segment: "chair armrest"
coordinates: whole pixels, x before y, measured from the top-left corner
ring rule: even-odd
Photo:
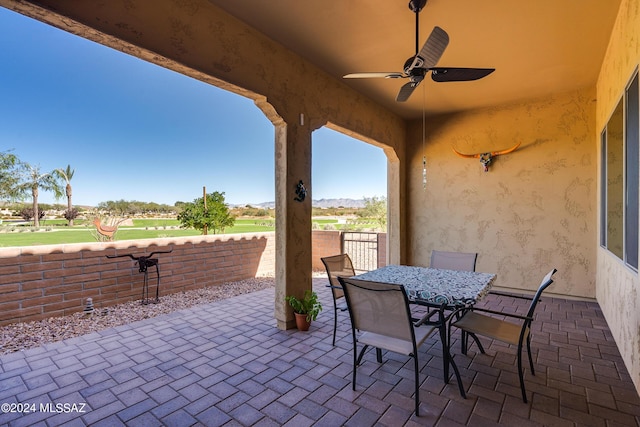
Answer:
[[[475,308],[471,308],[468,310],[475,312],[481,312],[494,314],[508,317],[513,318],[517,318],[517,319],[533,321],[534,320],[532,317],[515,314],[496,311],[482,308],[478,308],[474,307]]]
[[[431,319],[434,315],[439,314],[439,311],[435,310],[433,310],[424,315],[423,317],[418,320],[414,322],[414,326],[417,327],[424,324],[431,325],[436,325],[440,323],[439,321],[432,321]]]
[[[457,318],[462,311],[462,313],[472,310],[472,307],[468,306],[463,306],[465,307],[460,306],[462,307],[455,308],[447,317],[447,319],[452,319],[455,317]]]
[[[488,294],[504,296],[521,299],[528,300],[530,301],[533,300],[533,297],[524,295],[508,293],[509,292],[495,291],[489,291]]]
[[[442,303],[437,309],[434,304],[432,306],[434,309],[425,314],[421,319],[414,323],[414,328],[424,324],[441,328],[444,328],[447,322],[451,315],[447,316],[444,314],[447,307],[446,303]],[[437,321],[431,320],[432,317],[437,315],[438,319]]]

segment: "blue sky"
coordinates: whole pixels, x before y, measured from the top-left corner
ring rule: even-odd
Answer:
[[[172,204],[178,201],[190,201],[202,195],[202,187],[206,186],[208,192],[223,191],[229,204],[259,203],[274,200],[274,128],[252,101],[65,32],[0,7],[0,151],[12,150],[20,159],[47,171],[70,165],[76,171],[72,180],[74,205],[94,205],[103,201],[123,199]],[[381,149],[327,129],[321,129],[313,133],[313,198],[359,198],[386,195],[386,158]],[[55,203],[51,194],[41,192],[40,203]]]

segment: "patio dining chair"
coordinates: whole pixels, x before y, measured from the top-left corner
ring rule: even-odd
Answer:
[[[530,346],[531,338],[531,323],[533,322],[535,309],[543,291],[553,283],[552,275],[557,271],[554,267],[543,279],[537,291],[533,297],[510,295],[514,297],[532,300],[525,316],[521,315],[474,307],[470,309],[460,309],[463,314],[448,327],[455,326],[470,335],[476,343],[482,354],[486,352],[476,334],[513,345],[517,347],[517,365],[523,401],[527,404],[527,399],[524,381],[524,376],[522,364],[522,353],[525,342],[532,376],[535,375]],[[466,354],[467,344],[465,340],[462,352]],[[449,338],[451,333],[449,329]]]
[[[461,271],[475,271],[477,257],[478,253],[456,252],[432,250],[430,264],[431,269],[432,268]],[[467,339],[463,330],[462,335],[462,342],[465,346]]]
[[[477,257],[478,253],[450,252],[433,250],[431,254],[430,267],[433,268],[453,270],[464,271],[475,271]]]
[[[443,309],[432,312],[439,315],[440,321],[435,326],[426,324],[416,327],[412,321],[408,297],[402,285],[366,281],[350,278],[340,277],[339,281],[343,288],[351,320],[353,343],[353,370],[352,389],[356,391],[356,378],[357,368],[361,363],[366,350],[370,347],[376,348],[377,362],[382,363],[382,349],[405,355],[414,359],[415,388],[415,414],[419,417],[419,390],[420,386],[419,377],[419,370],[418,349],[423,342],[436,331],[443,331],[445,327]],[[452,359],[448,358],[448,362],[452,363],[458,383],[461,395],[466,397],[458,370]],[[358,354],[358,344],[363,346]],[[445,383],[448,383],[448,375],[445,375]],[[443,339],[443,347],[447,340]]]
[[[347,308],[344,298],[344,293],[341,285],[337,278],[340,276],[351,277],[355,275],[355,271],[351,259],[347,253],[338,255],[321,258],[326,270],[329,280],[329,286],[332,292],[334,307],[334,324],[332,345],[335,345],[337,326],[337,322],[338,310],[346,312]]]

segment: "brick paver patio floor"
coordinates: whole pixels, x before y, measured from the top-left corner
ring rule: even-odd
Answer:
[[[538,309],[533,342],[536,377],[525,372],[529,404],[521,401],[515,364],[515,349],[483,339],[488,354],[480,354],[474,344],[465,357],[455,341],[452,347],[469,398],[460,397],[455,379],[444,385],[439,341],[434,335],[420,349],[421,417],[413,415],[413,364],[406,358],[384,352],[384,364],[377,364],[374,351],[367,354],[359,370],[357,391],[351,390],[352,354],[348,313],[339,313],[340,319],[337,344],[332,346],[333,311],[326,279],[313,280],[326,308],[308,332],[277,330],[273,316],[273,288],[22,352],[0,356],[0,403],[28,404],[24,413],[0,413],[0,425],[21,426],[155,426],[228,425],[289,426],[458,425],[481,426],[640,426],[640,399],[631,381],[597,303],[544,298]],[[523,302],[507,297],[489,296],[483,304],[513,310]]]

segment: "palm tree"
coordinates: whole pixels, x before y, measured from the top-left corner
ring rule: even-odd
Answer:
[[[67,199],[67,212],[68,216],[69,226],[73,226],[73,216],[71,215],[72,211],[72,188],[70,182],[74,174],[75,170],[71,168],[68,164],[65,170],[61,169],[56,169],[56,173],[66,182],[66,186],[65,191]]]
[[[17,186],[17,192],[20,196],[25,197],[31,192],[34,220],[34,226],[39,228],[39,220],[38,201],[39,189],[41,188],[45,191],[52,191],[57,199],[62,198],[63,191],[56,172],[41,173],[39,165],[33,166],[27,163],[21,163],[22,171],[19,184]]]

